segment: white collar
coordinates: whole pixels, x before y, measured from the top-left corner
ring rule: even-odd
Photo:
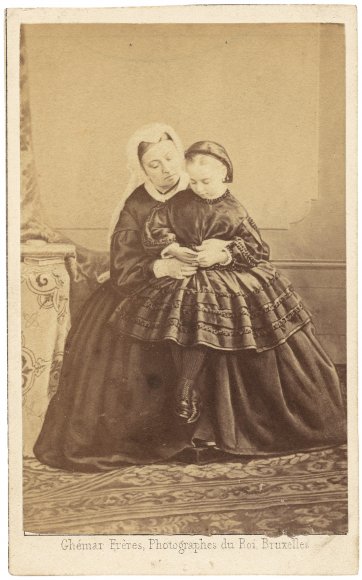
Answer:
[[[189,175],[183,171],[178,182],[172,190],[165,194],[160,193],[155,187],[153,183],[148,179],[145,181],[144,186],[146,190],[151,197],[157,201],[161,202],[165,202],[172,198],[175,194],[182,190],[188,189],[189,183]]]

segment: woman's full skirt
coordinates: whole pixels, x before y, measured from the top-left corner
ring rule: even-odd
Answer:
[[[251,349],[229,352],[209,349],[204,368],[199,378],[203,404],[201,419],[194,425],[179,424],[174,413],[174,396],[177,378],[168,342],[153,343],[117,335],[108,323],[119,302],[119,297],[108,281],[90,297],[72,327],[68,336],[58,391],[51,400],[34,451],[39,461],[53,467],[79,471],[111,470],[126,464],[142,464],[170,459],[186,448],[192,447],[196,438],[214,441],[220,450],[237,455],[289,454],[298,451],[334,446],[346,442],[345,412],[338,377],[334,366],[317,340],[311,323],[306,324],[277,347],[261,352]]]

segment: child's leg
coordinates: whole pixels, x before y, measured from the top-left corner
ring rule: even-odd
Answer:
[[[176,393],[176,413],[188,423],[194,422],[199,418],[200,412],[198,391],[196,381],[198,375],[203,365],[207,353],[207,349],[201,345],[190,348],[181,346],[173,342],[171,342],[171,349],[178,375],[178,379]]]

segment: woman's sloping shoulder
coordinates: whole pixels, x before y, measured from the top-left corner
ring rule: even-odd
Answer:
[[[142,184],[133,191],[127,199],[123,208],[132,213],[136,212],[139,208],[144,206],[150,199],[150,197],[145,188],[143,184]]]
[[[124,230],[135,230],[139,229],[140,216],[145,212],[145,208],[149,199],[149,195],[142,184],[135,189],[127,199],[121,212],[120,213],[118,221],[115,227],[115,231]]]

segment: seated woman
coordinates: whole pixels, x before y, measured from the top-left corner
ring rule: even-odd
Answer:
[[[147,254],[143,248],[141,234],[146,219],[156,205],[168,200],[178,192],[187,188],[189,178],[184,171],[183,148],[174,130],[166,125],[154,124],[142,128],[133,135],[127,149],[128,162],[131,172],[130,183],[115,213],[111,239],[111,277],[89,299],[73,323],[66,342],[63,363],[58,390],[50,402],[42,429],[34,448],[34,455],[43,463],[55,467],[79,471],[109,470],[128,463],[148,463],[172,457],[185,448],[192,447],[193,430],[182,428],[176,424],[172,416],[173,394],[170,388],[175,373],[168,345],[139,342],[131,339],[115,338],[107,323],[121,299],[134,294],[159,276],[181,279],[196,272],[196,267],[175,259],[163,260]]]
[[[206,141],[193,144],[185,153],[191,188],[172,197],[167,203],[155,207],[146,220],[143,230],[143,243],[149,255],[176,258],[190,265],[199,264],[198,271],[184,280],[154,279],[131,296],[122,300],[110,318],[114,332],[147,342],[169,341],[178,373],[176,384],[176,414],[185,424],[197,422],[203,409],[198,379],[201,371],[212,357],[217,378],[220,371],[220,357],[233,357],[234,367],[225,382],[231,386],[230,392],[214,393],[220,384],[210,381],[206,398],[211,395],[220,405],[220,411],[226,410],[224,417],[219,415],[218,426],[230,423],[237,437],[232,449],[234,453],[260,453],[307,449],[337,445],[346,441],[344,410],[337,372],[315,337],[310,316],[288,280],[269,263],[269,247],[263,241],[255,224],[244,208],[230,192],[227,185],[233,178],[232,163],[224,148],[213,142]],[[217,247],[213,258],[208,257],[204,248],[211,244]]]

